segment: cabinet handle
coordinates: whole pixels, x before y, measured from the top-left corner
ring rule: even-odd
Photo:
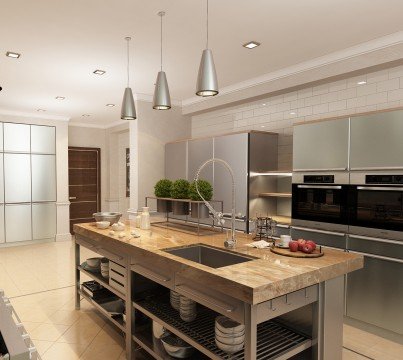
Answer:
[[[328,168],[320,169],[316,168],[308,169],[293,169],[293,172],[314,172],[319,171],[323,172],[328,171],[346,171],[347,169],[347,167],[342,167],[338,168]]]
[[[333,235],[343,237],[345,236],[345,233],[341,233],[329,231],[314,229],[302,227],[291,226],[292,229],[305,231],[310,232],[325,234]]]
[[[365,256],[366,257],[382,260],[394,262],[398,263],[403,264],[403,260],[393,258],[377,255],[371,254],[355,251],[348,250],[348,252]]]
[[[403,168],[402,166],[398,166],[394,167],[393,166],[389,167],[351,167],[350,170],[362,171],[369,170],[369,171],[376,170],[403,170]]]
[[[182,292],[189,295],[190,297],[194,297],[199,299],[213,306],[223,310],[225,312],[229,313],[233,312],[236,308],[229,306],[231,305],[224,303],[220,304],[219,305],[220,301],[196,290],[191,288],[184,285],[177,285],[178,292]],[[211,301],[214,300],[215,302]]]
[[[298,188],[309,189],[334,189],[338,190],[342,189],[342,186],[338,185],[297,185]]]
[[[386,239],[371,237],[357,235],[353,235],[349,234],[348,237],[354,239],[365,240],[377,242],[392,244],[397,245],[403,246],[403,241],[394,240]]]
[[[386,187],[368,186],[357,186],[358,191],[359,190],[376,191],[403,191],[403,187],[394,187],[393,185],[390,187]]]
[[[161,282],[168,282],[172,279],[171,278],[160,276],[162,275],[157,274],[141,265],[137,264],[133,264],[134,268],[135,266],[134,270],[132,266],[132,270],[136,272],[138,272],[144,274],[145,276]]]

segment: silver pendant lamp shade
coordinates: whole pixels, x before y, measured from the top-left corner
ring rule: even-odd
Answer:
[[[132,91],[130,87],[129,86],[129,65],[130,61],[129,56],[129,41],[132,39],[129,37],[124,38],[127,42],[127,86],[125,89],[122,103],[121,112],[121,119],[124,120],[135,120],[136,118],[136,112],[134,100]]]
[[[165,12],[161,11],[157,14],[161,19],[161,69],[158,73],[156,81],[153,99],[153,109],[158,110],[168,110],[171,108],[171,104],[169,88],[166,75],[162,68],[162,18],[165,14]]]
[[[207,0],[207,34],[206,49],[203,51],[198,73],[197,83],[196,88],[196,95],[204,97],[213,96],[217,95],[219,93],[218,86],[217,76],[214,63],[212,51],[208,47],[208,14],[209,4]]]

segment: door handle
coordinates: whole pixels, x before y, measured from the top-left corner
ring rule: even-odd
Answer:
[[[68,198],[70,199],[68,200],[75,200],[78,198],[74,196],[72,196]]]

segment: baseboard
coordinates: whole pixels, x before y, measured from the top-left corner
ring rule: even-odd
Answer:
[[[61,241],[71,241],[72,239],[72,235],[70,233],[67,233],[63,234],[56,234],[56,239],[54,240],[58,242]]]

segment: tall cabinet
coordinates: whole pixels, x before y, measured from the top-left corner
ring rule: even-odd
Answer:
[[[0,235],[0,243],[9,243],[54,238],[56,231],[56,210],[55,206],[56,198],[56,138],[55,127],[12,123],[0,123]]]

